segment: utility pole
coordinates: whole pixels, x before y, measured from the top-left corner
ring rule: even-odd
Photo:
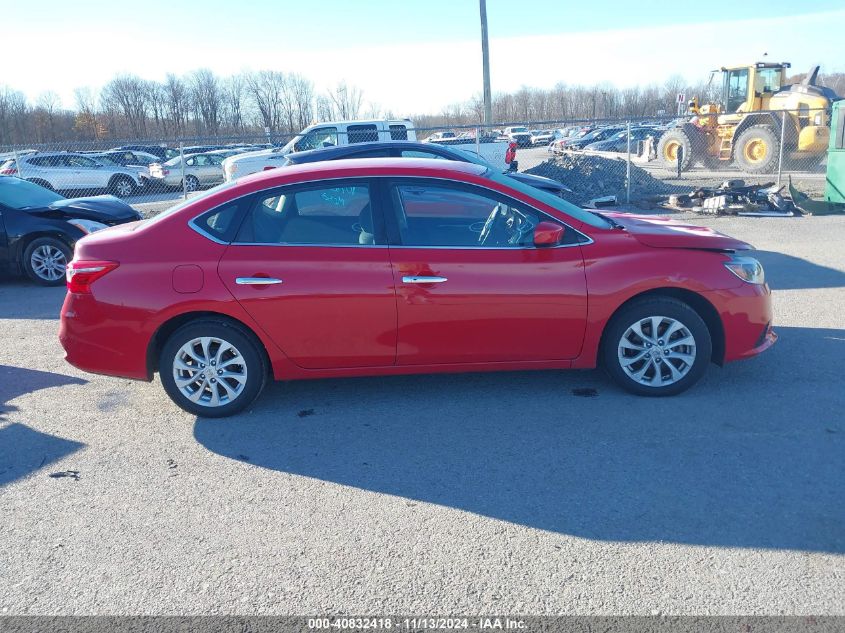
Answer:
[[[486,5],[486,0],[480,0],[480,13],[482,44],[483,78],[484,121],[485,128],[488,132],[492,124],[492,102],[490,80],[489,55],[488,33]]]

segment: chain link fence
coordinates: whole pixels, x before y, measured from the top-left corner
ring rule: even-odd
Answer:
[[[442,158],[426,148],[446,147],[463,153],[468,161],[477,155],[501,171],[512,169],[557,180],[571,190],[562,195],[577,205],[651,209],[670,204],[678,208],[696,208],[707,213],[729,213],[773,210],[767,195],[790,183],[799,191],[816,198],[823,196],[830,111],[806,111],[798,112],[760,112],[734,118],[736,122],[719,126],[714,117],[610,119],[506,122],[490,126],[416,127],[408,120],[317,124],[296,135],[261,135],[120,140],[0,146],[0,174],[21,177],[71,197],[109,193],[123,198],[146,215],[152,215],[200,190],[258,171],[286,165],[287,154],[324,147],[385,141],[422,142],[418,147],[391,151],[379,147],[360,155]]]

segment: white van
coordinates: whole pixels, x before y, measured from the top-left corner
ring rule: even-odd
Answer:
[[[289,153],[339,145],[377,141],[404,140],[416,141],[414,125],[410,119],[400,120],[361,120],[328,122],[314,124],[304,129],[283,147],[232,156],[223,161],[224,180],[228,182],[243,176],[283,165],[285,156]]]

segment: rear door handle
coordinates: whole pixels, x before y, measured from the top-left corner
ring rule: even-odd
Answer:
[[[447,278],[443,277],[435,276],[403,276],[402,281],[408,284],[423,284],[442,283],[447,281]]]
[[[283,280],[275,278],[263,277],[239,277],[234,281],[239,285],[271,285],[283,283]]]

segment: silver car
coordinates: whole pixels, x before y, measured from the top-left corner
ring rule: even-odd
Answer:
[[[16,176],[50,189],[58,191],[83,190],[87,191],[106,190],[118,197],[128,197],[144,186],[138,170],[117,165],[106,165],[89,156],[67,152],[48,153],[38,152],[10,160],[4,167],[4,173]]]
[[[153,184],[166,187],[174,187],[183,188],[182,180],[184,171],[184,188],[188,191],[196,191],[202,187],[219,184],[224,181],[222,162],[225,158],[243,152],[239,149],[225,149],[184,156],[184,170],[181,157],[176,157],[163,163],[150,165],[149,172]]]
[[[152,182],[165,187],[183,187],[182,179],[184,174],[184,188],[188,191],[196,191],[202,187],[222,183],[223,179],[222,162],[225,156],[214,153],[201,153],[184,157],[184,168],[182,157],[176,157],[164,163],[151,165],[149,171]]]

